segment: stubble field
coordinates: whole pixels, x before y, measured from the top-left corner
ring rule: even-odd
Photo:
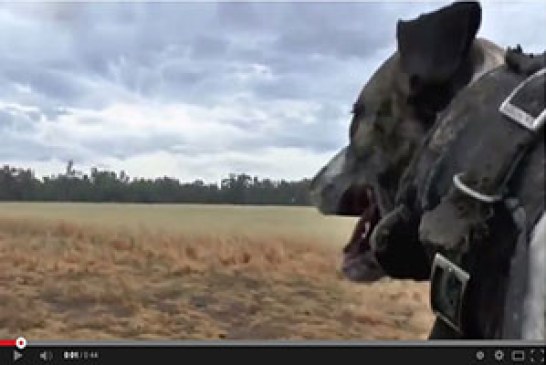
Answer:
[[[17,203],[1,203],[0,208],[0,339],[23,335],[30,339],[204,339],[289,340],[294,339],[339,340],[343,339],[368,340],[425,339],[433,319],[428,304],[428,284],[409,281],[384,280],[371,284],[349,283],[339,275],[338,269],[341,249],[355,224],[354,218],[323,217],[311,208],[178,205]]]

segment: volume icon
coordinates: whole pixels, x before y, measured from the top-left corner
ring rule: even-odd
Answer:
[[[53,357],[53,353],[50,351],[42,351],[39,356],[43,361],[47,361],[52,360]]]

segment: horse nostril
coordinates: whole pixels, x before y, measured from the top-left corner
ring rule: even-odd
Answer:
[[[324,184],[323,191],[325,192],[329,192],[333,190],[334,190],[335,186],[334,184],[330,182],[325,185]]]

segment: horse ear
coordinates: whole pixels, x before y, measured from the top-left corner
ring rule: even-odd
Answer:
[[[481,8],[478,2],[457,2],[433,12],[421,15],[415,19],[407,21],[398,20],[396,33],[402,70],[409,75],[411,79],[418,80],[424,83],[442,83],[450,80],[452,76],[468,54],[471,45],[481,24]]]

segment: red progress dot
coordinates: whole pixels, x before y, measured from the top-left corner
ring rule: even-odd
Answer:
[[[21,350],[25,348],[27,344],[27,342],[25,338],[24,337],[20,337],[16,339],[16,343],[15,344],[17,348]]]

